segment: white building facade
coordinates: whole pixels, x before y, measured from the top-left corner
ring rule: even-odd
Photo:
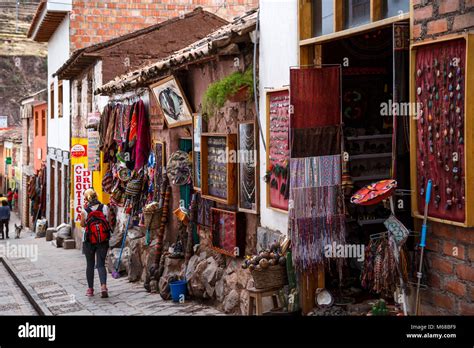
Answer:
[[[49,226],[57,226],[62,223],[70,222],[69,212],[70,196],[69,186],[70,144],[70,95],[69,81],[59,81],[53,75],[59,67],[63,65],[69,57],[70,47],[69,17],[72,10],[72,0],[64,0],[60,2],[50,1],[40,3],[30,28],[28,36],[36,41],[48,43],[48,105],[47,128],[47,208],[46,212]]]
[[[298,65],[298,51],[297,10],[298,2],[294,0],[261,0],[260,5],[259,76],[259,88],[260,92],[259,103],[259,114],[263,135],[267,134],[267,93],[272,91],[289,87],[289,71],[290,67]],[[261,226],[266,229],[287,234],[288,226],[288,213],[269,207],[267,200],[267,184],[261,183],[260,188],[260,196]],[[267,170],[266,151],[260,151],[260,172],[262,177]],[[260,138],[260,149],[266,148]]]

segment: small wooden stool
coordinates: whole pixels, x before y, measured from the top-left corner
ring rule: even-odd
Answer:
[[[253,315],[254,311],[254,307],[255,305],[256,315],[259,316],[263,314],[263,297],[272,296],[273,305],[274,309],[278,308],[278,291],[281,290],[281,286],[276,288],[262,289],[258,289],[252,288],[247,290],[249,295],[248,315]]]

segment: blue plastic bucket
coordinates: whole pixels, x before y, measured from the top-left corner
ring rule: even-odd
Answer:
[[[177,280],[179,281],[174,281],[170,283],[170,288],[172,300],[175,302],[178,302],[186,296],[187,288],[187,281],[185,280]]]

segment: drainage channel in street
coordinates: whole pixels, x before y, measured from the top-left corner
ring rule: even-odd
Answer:
[[[9,315],[39,316],[38,312],[30,301],[24,289],[20,286],[7,268],[2,258],[0,258],[0,279],[2,280],[0,283],[0,316]]]

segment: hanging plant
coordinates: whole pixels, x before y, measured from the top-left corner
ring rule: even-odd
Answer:
[[[203,97],[202,102],[202,114],[212,118],[215,115],[219,108],[223,107],[226,101],[229,100],[235,102],[245,101],[253,99],[253,70],[251,65],[244,73],[238,72],[233,73],[218,81],[210,84]]]

